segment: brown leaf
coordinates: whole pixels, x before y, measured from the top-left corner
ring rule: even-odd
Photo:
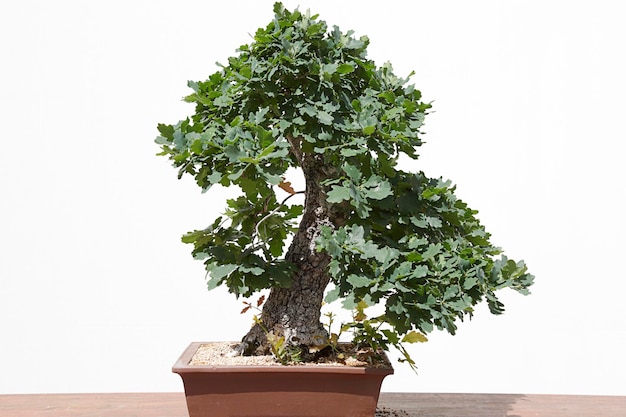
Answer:
[[[247,312],[251,307],[251,305],[246,305],[248,306],[244,307],[240,313],[241,314],[243,314]]]
[[[261,306],[265,300],[265,295],[262,295],[257,301],[257,307]]]
[[[360,322],[364,321],[367,317],[367,315],[362,311],[358,311],[358,312],[354,314],[354,321],[356,322]]]
[[[286,181],[283,179],[278,185],[279,188],[292,195],[296,194],[296,192],[292,187],[290,182]]]

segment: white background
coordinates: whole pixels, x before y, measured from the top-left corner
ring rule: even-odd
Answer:
[[[239,316],[241,303],[221,290],[206,292],[202,263],[193,260],[179,235],[205,226],[223,209],[222,194],[202,195],[191,179],[179,180],[154,143],[157,122],[173,123],[193,112],[193,106],[181,102],[188,80],[203,80],[257,29],[272,20],[272,1],[3,1],[0,6],[0,356],[0,393],[182,391],[181,381],[169,368],[191,340],[238,340],[249,327],[251,316]],[[415,70],[412,80],[436,110],[427,120],[422,158],[410,168],[454,180],[461,198],[480,211],[481,220],[510,257],[525,259],[537,280],[530,297],[504,291],[507,314],[493,317],[482,307],[472,322],[461,323],[457,337],[433,333],[428,343],[410,348],[420,368],[418,377],[400,363],[382,387],[384,391],[586,394],[626,395],[626,345],[624,215],[626,169],[623,162],[626,28],[618,1],[304,1],[284,1],[288,8],[311,9],[329,23],[371,38],[370,57],[380,64],[389,59],[401,77]]]

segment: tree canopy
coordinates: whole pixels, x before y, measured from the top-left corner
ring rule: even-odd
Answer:
[[[210,275],[209,289],[224,283],[234,295],[248,296],[262,289],[291,286],[295,265],[285,258],[286,244],[296,231],[303,210],[316,210],[288,198],[297,192],[289,186],[288,169],[302,167],[305,157],[315,160],[322,175],[320,183],[329,206],[346,214],[343,221],[322,223],[313,243],[315,251],[327,253],[330,258],[327,270],[333,285],[325,300],[342,299],[345,307],[383,303],[386,312],[377,319],[389,327],[387,338],[440,328],[455,334],[456,320],[472,314],[474,305],[484,299],[494,314],[504,310],[494,291],[507,286],[525,295],[533,280],[523,261],[516,262],[503,256],[477,218],[477,212],[455,196],[455,188],[450,182],[428,176],[421,171],[405,172],[397,167],[401,155],[417,161],[424,120],[431,106],[408,79],[396,76],[390,64],[378,66],[365,54],[370,40],[329,26],[314,14],[286,10],[281,3],[274,4],[274,20],[256,32],[252,43],[240,46],[236,54],[204,81],[187,83],[193,92],[184,99],[195,104],[195,114],[177,124],[159,124],[160,136],[156,139],[181,175],[192,175],[205,193],[215,185],[239,187],[241,196],[228,200],[226,210],[206,228],[187,233],[182,240],[194,245],[193,256],[204,261]]]

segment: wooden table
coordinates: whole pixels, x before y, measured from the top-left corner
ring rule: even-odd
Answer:
[[[404,393],[381,393],[379,408],[395,410],[401,415],[413,417],[626,417],[626,396],[582,396],[548,395],[494,394],[444,394]],[[0,395],[0,417],[187,417],[184,395],[180,393],[104,393],[102,394],[46,394]]]

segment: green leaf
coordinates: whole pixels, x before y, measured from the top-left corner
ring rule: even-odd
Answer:
[[[255,113],[254,118],[254,123],[259,124],[263,122],[268,111],[269,111],[269,107],[264,107]]]
[[[335,301],[339,298],[340,294],[340,291],[338,287],[335,287],[327,293],[324,299],[325,302],[329,304]]]
[[[275,144],[271,144],[271,145],[264,148],[262,152],[255,158],[258,162],[259,161],[273,155],[274,156],[286,156],[288,151],[286,149],[276,154],[273,153],[275,149]]]
[[[171,140],[167,139],[167,138],[162,136],[158,136],[155,140],[155,144],[156,143],[160,145],[167,145],[171,144]]]
[[[465,279],[463,283],[463,288],[466,290],[468,290],[474,287],[478,284],[478,279],[475,277],[469,277]]]
[[[216,184],[219,183],[222,179],[222,174],[216,171],[215,171],[206,177],[208,181],[212,184]]]
[[[323,75],[330,75],[334,74],[337,70],[339,66],[337,63],[330,63],[328,64],[323,64],[320,69]]]
[[[422,255],[424,259],[429,259],[441,252],[442,246],[441,244],[430,244],[428,248]]]
[[[315,117],[317,114],[317,109],[313,106],[309,105],[305,105],[300,108],[300,113],[303,115],[307,115],[311,117]]]
[[[174,128],[172,125],[168,125],[159,123],[157,127],[162,136],[170,140],[171,141],[173,137],[174,132]]]
[[[343,170],[353,182],[358,182],[361,178],[362,174],[360,170],[356,167],[353,165],[347,163],[342,166]]]
[[[344,63],[344,64],[339,65],[336,70],[339,74],[345,74],[352,73],[355,69],[353,65],[348,63]]]
[[[259,267],[255,266],[248,266],[242,265],[238,267],[239,271],[240,271],[245,274],[249,273],[258,276],[264,273],[266,271],[265,270]]]
[[[366,277],[353,274],[349,276],[348,275],[347,282],[349,283],[354,287],[359,288],[363,287],[367,287],[372,284],[372,280]]]
[[[236,270],[238,269],[238,265],[233,264],[219,265],[213,263],[209,265],[208,264],[207,269],[210,274],[210,278],[207,282],[207,287],[209,291],[217,287],[222,281],[226,277]]]
[[[427,337],[423,334],[419,332],[415,331],[411,331],[404,336],[401,341],[405,343],[415,343],[419,342],[421,343],[426,342],[428,341]]]
[[[345,298],[342,302],[342,307],[347,310],[353,310],[357,307],[358,303],[355,299],[354,295],[352,294],[351,294]]]
[[[362,253],[362,256],[366,258],[374,258],[382,262],[381,259],[384,259],[386,255],[384,250],[380,249],[377,245],[370,241],[363,241],[359,248]]]
[[[417,265],[416,267],[415,265],[411,272],[411,277],[414,278],[422,278],[427,276],[429,272],[429,270],[427,266],[423,265]]]
[[[227,264],[225,265],[217,265],[211,268],[209,271],[213,279],[220,279],[229,275],[234,271],[238,269],[238,265],[234,264]]]
[[[393,92],[389,91],[387,91],[385,92],[381,93],[380,92],[379,97],[384,98],[387,102],[392,103],[396,102],[395,101],[396,96]]]
[[[233,104],[233,99],[227,96],[223,95],[214,99],[213,104],[218,107],[227,107]]]
[[[232,145],[228,145],[224,150],[224,155],[229,158],[229,162],[237,162],[239,161],[241,157],[245,157],[247,156],[245,152],[243,152],[238,148]]]
[[[426,217],[426,222],[427,220],[428,225],[434,228],[439,228],[443,226],[442,222],[439,218],[431,217]]]
[[[333,116],[328,113],[324,111],[320,110],[317,114],[318,120],[322,123],[326,125],[332,125],[333,121]]]
[[[344,157],[351,157],[362,154],[366,152],[367,152],[367,148],[360,148],[356,149],[354,148],[343,148],[340,150],[340,154]]]
[[[368,39],[365,36],[358,40],[353,38],[349,38],[345,45],[346,50],[347,49],[359,49],[365,46],[365,39]]]
[[[377,176],[374,176],[369,179],[365,185],[367,187],[364,193],[366,197],[377,200],[381,200],[393,194],[390,183],[383,179]]]
[[[187,85],[189,87],[195,91],[197,93],[200,91],[198,83],[194,81],[190,80],[188,80]]]
[[[363,128],[363,133],[366,135],[370,135],[375,132],[376,128],[376,126],[375,125],[371,125]]]
[[[444,298],[445,300],[449,300],[456,297],[457,296],[459,292],[459,288],[456,286],[449,286],[446,290],[444,294]]]
[[[345,200],[350,200],[350,189],[346,187],[342,186],[333,185],[331,190],[327,194],[327,201],[331,203],[340,203]]]
[[[202,154],[203,150],[203,141],[199,139],[197,139],[191,144],[190,149],[194,154]]]

